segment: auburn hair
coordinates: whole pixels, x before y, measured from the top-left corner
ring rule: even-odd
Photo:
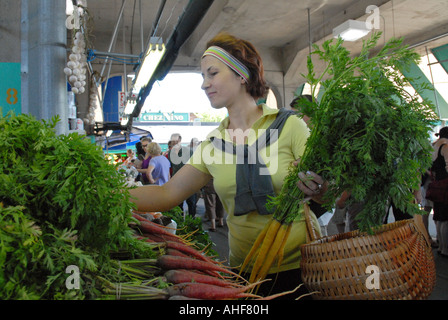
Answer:
[[[260,98],[263,98],[267,95],[269,88],[264,76],[264,69],[262,59],[258,51],[250,42],[236,37],[225,32],[220,32],[213,38],[207,42],[207,48],[213,46],[217,46],[222,48],[232,55],[244,65],[249,71],[249,79],[246,85],[246,91],[256,100]]]

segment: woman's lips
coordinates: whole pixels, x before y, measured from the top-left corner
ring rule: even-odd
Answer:
[[[210,100],[216,93],[214,92],[209,92],[208,94],[207,92],[207,96]]]

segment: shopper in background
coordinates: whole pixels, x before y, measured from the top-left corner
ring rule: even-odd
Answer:
[[[434,150],[432,157],[433,163],[431,168],[431,172],[435,180],[442,180],[448,178],[448,127],[444,127],[435,135],[439,137],[433,145]],[[435,221],[437,234],[438,248],[438,253],[444,257],[448,257],[448,204],[433,201],[433,209],[434,213],[433,220]]]
[[[136,156],[139,160],[143,161],[145,157],[146,153],[142,145],[142,140],[145,139],[145,140],[151,142],[152,142],[153,138],[152,134],[150,133],[148,133],[148,135],[140,138],[139,142],[136,143]],[[148,140],[146,140],[146,139],[150,139]]]
[[[429,238],[430,239],[431,247],[436,248],[438,247],[438,243],[433,239],[429,231],[429,218],[431,213],[433,209],[433,203],[430,199],[426,199],[426,193],[428,186],[431,181],[431,174],[430,170],[428,170],[422,175],[421,190],[421,206],[423,209],[427,214],[422,215],[423,222]]]
[[[224,227],[224,220],[225,212],[222,203],[219,198],[214,188],[213,183],[213,178],[203,187],[203,193],[205,209],[205,216],[210,222],[211,226],[208,230],[213,232],[216,231],[216,226],[220,227]],[[218,224],[215,223],[218,221]]]
[[[142,184],[149,184],[150,182],[148,178],[148,169],[149,163],[151,159],[151,155],[148,153],[147,148],[149,144],[153,141],[149,138],[146,137],[141,139],[141,143],[142,147],[145,152],[145,154],[143,158],[141,163],[140,168],[136,166],[137,171],[142,174],[141,175],[141,180]]]
[[[307,94],[302,95],[298,96],[291,101],[290,106],[292,110],[298,111],[297,106],[300,102],[300,101],[304,99],[304,98],[310,102],[312,102],[312,96]],[[309,125],[309,121],[310,119],[308,116],[301,113],[298,115],[304,120],[307,125]]]
[[[192,152],[194,152],[197,147],[200,143],[198,139],[199,138],[193,137],[190,142],[190,147]]]
[[[130,166],[133,161],[133,160],[137,159],[135,158],[135,154],[133,150],[132,149],[128,149],[127,152],[127,157],[123,163],[123,165],[128,166]]]
[[[175,143],[173,141],[169,141],[167,144],[167,150],[162,153],[165,157],[167,157],[168,160],[169,151],[170,152],[172,148]]]
[[[173,176],[180,170],[189,159],[191,155],[190,149],[186,146],[182,146],[181,141],[182,143],[182,136],[178,133],[173,133],[170,139],[169,144],[171,144],[171,148],[168,153],[168,158],[170,162],[173,169]]]
[[[159,144],[155,142],[150,142],[146,149],[151,158],[148,167],[147,176],[150,183],[157,185],[162,185],[166,183],[170,178],[170,168],[171,166],[169,160],[164,156],[162,154],[161,148]]]
[[[229,116],[222,121],[218,128],[212,131],[196,150],[187,165],[183,166],[167,183],[160,187],[139,187],[130,191],[139,210],[144,211],[162,211],[170,209],[202,188],[213,178],[215,189],[221,200],[227,214],[227,224],[229,231],[230,266],[236,268],[242,264],[257,237],[273,216],[265,207],[270,193],[253,195],[251,191],[260,186],[270,185],[270,190],[275,194],[279,193],[291,165],[303,154],[309,131],[304,121],[288,112],[270,108],[264,104],[257,105],[258,99],[267,97],[268,87],[265,80],[262,60],[258,52],[252,44],[227,34],[220,34],[207,43],[207,48],[201,60],[201,71],[204,79],[202,86],[213,108],[218,109],[226,108]],[[295,289],[302,283],[300,272],[300,246],[306,243],[306,224],[304,220],[298,219],[292,223],[292,230],[285,246],[283,263],[272,267],[267,278],[273,280],[261,284],[257,294],[267,295]],[[227,162],[217,161],[227,156],[227,152],[213,145],[213,140],[220,139],[231,145],[252,145],[276,119],[285,119],[282,130],[274,144],[267,145],[263,153],[265,157],[271,154],[270,162],[263,159],[269,172],[262,174],[258,171],[249,178],[243,169],[243,174],[237,175],[236,155],[231,155],[232,161]],[[300,172],[298,187],[308,196],[318,201],[323,196],[327,185],[316,173],[306,173]],[[302,285],[297,291],[282,298],[296,298],[307,291]],[[240,186],[247,186],[246,181],[250,187],[247,193],[237,195]],[[318,218],[313,215],[312,222],[319,231]],[[250,208],[243,207],[250,204]]]
[[[172,147],[168,154],[168,159],[170,162],[172,170],[172,177],[187,163],[190,158],[192,154],[192,149],[181,144],[182,138],[179,133],[172,133],[170,140]],[[188,210],[188,214],[193,217],[196,215],[197,203],[197,194],[195,193],[182,200],[178,206],[184,211],[184,200],[187,204]]]
[[[169,141],[167,144],[167,150],[162,153],[169,161],[169,152],[170,152],[172,148],[175,143],[173,141]],[[171,162],[170,165],[170,176],[174,175],[173,174],[173,169],[171,165]]]
[[[343,232],[353,231],[358,229],[358,222],[356,219],[357,215],[361,212],[364,206],[364,202],[350,202],[350,198],[351,194],[347,191],[343,191],[341,195],[335,202],[335,212],[333,216],[330,221],[336,225],[339,233],[345,233]]]

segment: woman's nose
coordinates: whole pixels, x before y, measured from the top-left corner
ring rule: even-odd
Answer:
[[[201,89],[204,90],[205,90],[209,87],[209,83],[206,78],[205,76],[201,85]]]

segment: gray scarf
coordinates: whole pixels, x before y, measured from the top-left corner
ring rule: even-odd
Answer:
[[[279,110],[276,118],[263,135],[258,138],[250,148],[247,144],[235,146],[232,142],[225,141],[215,137],[211,137],[210,140],[215,147],[225,152],[232,153],[237,155],[236,173],[236,183],[237,187],[235,201],[235,216],[243,215],[255,210],[261,215],[272,214],[265,206],[269,198],[275,196],[272,181],[267,168],[262,158],[258,155],[258,151],[266,147],[275,142],[278,138],[288,117],[296,112],[282,109]],[[277,130],[275,135],[271,138],[271,130]]]

